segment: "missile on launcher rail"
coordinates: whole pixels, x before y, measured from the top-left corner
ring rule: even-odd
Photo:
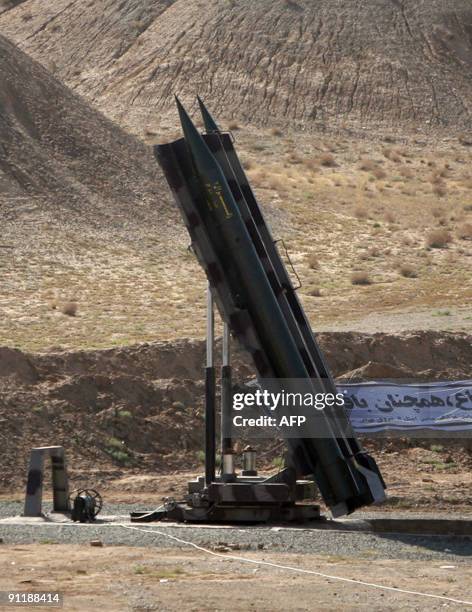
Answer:
[[[222,132],[201,98],[197,96],[198,103],[206,131],[205,140],[223,171],[251,237],[262,260],[269,279],[278,279],[278,285],[274,291],[309,373],[310,377],[318,379],[320,389],[326,393],[336,393],[336,385],[306,316],[256,198],[234,147],[234,140],[229,133]],[[335,431],[338,442],[346,458],[354,457],[359,464],[368,470],[366,476],[372,475],[374,489],[379,481],[384,489],[385,484],[375,461],[363,448],[355,434],[347,414],[343,407],[331,408],[326,406],[325,410],[329,415]]]
[[[271,260],[262,251],[265,245],[254,242],[223,171],[209,148],[179,101],[176,100],[187,147],[181,141],[156,147],[155,152],[182,211],[199,259],[206,271],[223,318],[228,322],[233,333],[251,353],[257,371],[261,379],[303,379],[308,385],[313,384],[313,377],[301,352],[288,319],[277,296],[280,284],[276,276],[269,278],[265,265]],[[335,516],[352,512],[359,507],[384,499],[384,485],[378,470],[370,468],[369,462],[346,452],[346,443],[339,431],[333,431],[333,422],[321,413],[318,423],[318,438],[293,438],[287,440],[292,462],[299,475],[313,474],[325,501]]]

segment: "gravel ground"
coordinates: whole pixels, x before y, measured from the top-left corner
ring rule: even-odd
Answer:
[[[205,527],[201,526],[158,524],[133,525],[151,534],[133,530],[115,523],[107,523],[90,525],[41,523],[35,524],[4,524],[0,525],[0,536],[5,544],[20,543],[87,543],[94,539],[99,539],[106,545],[118,545],[156,547],[184,546],[162,534],[174,536],[210,548],[217,546],[239,546],[241,550],[258,550],[282,552],[324,554],[353,557],[423,560],[461,560],[470,562],[472,558],[472,538],[443,536],[418,536],[402,534],[377,534],[361,532],[330,531],[313,528],[290,528],[250,526],[238,527],[219,526]],[[17,502],[1,502],[0,507],[0,517],[20,515],[23,506]],[[136,506],[114,504],[107,507],[107,514],[124,515]]]
[[[378,511],[358,511],[350,516],[361,520],[387,518],[423,518],[446,519],[463,519],[472,520],[472,507],[470,513],[453,513],[444,511],[431,513],[403,511],[401,513],[397,513]],[[131,511],[154,510],[152,503],[108,503],[105,501],[100,519],[102,515],[123,516],[128,516]],[[15,516],[20,516],[23,511],[23,501],[0,501],[0,519]],[[48,512],[52,510],[52,504],[49,502],[43,502],[43,511]]]

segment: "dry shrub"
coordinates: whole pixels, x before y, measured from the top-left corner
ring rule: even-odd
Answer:
[[[370,159],[365,159],[360,161],[359,169],[368,172],[375,170],[378,166],[376,162]]]
[[[387,176],[387,174],[383,168],[377,167],[372,171],[372,175],[378,180],[381,180],[386,178]]]
[[[457,231],[457,235],[460,239],[467,240],[472,240],[472,223],[464,223]]]
[[[444,216],[444,210],[441,208],[437,207],[432,209],[432,214],[434,218],[440,218]]]
[[[359,272],[354,272],[351,276],[351,283],[354,285],[359,285],[364,286],[372,284],[372,282],[370,278],[368,273],[363,271],[357,271]]]
[[[330,153],[323,153],[319,158],[319,163],[323,166],[332,168],[337,167],[338,164],[336,162],[334,156]]]
[[[283,136],[283,133],[281,129],[277,128],[272,128],[271,133],[274,136],[279,137]]]
[[[373,247],[368,250],[360,255],[361,260],[368,260],[368,259],[380,257],[381,253],[379,249],[377,247]]]
[[[21,19],[26,22],[27,22],[33,19],[33,16],[31,12],[26,12],[22,15]]]
[[[450,233],[446,230],[433,230],[427,235],[426,239],[426,243],[428,247],[433,248],[446,248],[452,241],[452,237]]]
[[[309,254],[307,258],[308,267],[314,270],[318,270],[320,266],[319,261],[315,254]]]
[[[367,219],[368,217],[368,213],[367,209],[361,206],[358,206],[354,211],[354,215],[357,219],[362,220]]]
[[[418,274],[414,267],[410,264],[402,264],[399,269],[400,274],[404,277],[407,278],[416,278]]]
[[[386,158],[395,163],[399,163],[401,162],[401,158],[399,154],[394,150],[390,148],[386,148],[384,149],[383,150],[383,154]]]
[[[449,170],[447,166],[442,167],[444,168],[438,168],[434,170],[430,178],[431,183],[441,183],[443,179],[448,177],[449,175]]]
[[[384,216],[385,221],[390,224],[392,224],[395,222],[395,218],[393,214],[389,211],[387,211]]]
[[[245,170],[250,170],[253,166],[253,164],[251,160],[247,159],[243,159],[242,161],[242,165]]]
[[[287,159],[289,163],[293,164],[298,165],[303,163],[303,159],[299,154],[295,152],[291,152],[288,156]]]
[[[268,181],[267,181],[269,188],[278,192],[282,192],[286,191],[289,187],[288,181],[280,176],[273,175],[268,177]]]
[[[314,172],[319,171],[319,167],[320,161],[316,158],[305,158],[303,162],[306,167],[310,170]]]
[[[61,306],[61,310],[62,314],[73,317],[75,317],[77,313],[78,307],[77,303],[73,302],[66,302]]]
[[[338,142],[328,141],[327,143],[325,140],[324,146],[327,150],[333,153],[334,153],[339,149],[340,145]]]
[[[414,174],[412,170],[410,168],[402,166],[399,170],[399,174],[404,177],[404,178],[409,179],[413,178]]]
[[[374,161],[370,159],[365,159],[360,162],[359,169],[366,172],[370,172],[377,180],[385,179],[387,175],[385,171]]]
[[[231,131],[236,131],[241,129],[239,124],[237,121],[233,120],[234,121],[230,121],[228,125],[228,129]]]
[[[445,183],[443,182],[438,182],[434,184],[433,189],[433,193],[439,197],[439,198],[444,197],[447,195],[447,187]]]
[[[322,297],[322,294],[320,289],[318,288],[312,288],[308,290],[308,295],[312,297]]]
[[[464,146],[472,146],[472,135],[462,134],[459,137],[459,142]]]
[[[256,185],[256,186],[260,186],[264,183],[267,178],[267,174],[265,170],[259,168],[252,171],[251,172],[251,176],[250,176],[252,183]]]
[[[411,152],[405,147],[398,147],[395,151],[396,154],[403,157],[407,158],[411,158],[413,156]]]

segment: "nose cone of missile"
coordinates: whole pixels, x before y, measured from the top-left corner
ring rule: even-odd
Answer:
[[[197,98],[201,113],[204,122],[205,128],[207,133],[211,133],[220,132],[219,126],[217,124],[203,102],[198,95]]]
[[[221,183],[226,183],[224,176],[218,163],[209,148],[178,98],[176,96],[176,102],[185,139],[198,173],[203,180],[217,181]]]

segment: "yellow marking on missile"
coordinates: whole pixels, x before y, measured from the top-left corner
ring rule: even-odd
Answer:
[[[206,186],[209,191],[211,195],[215,196],[220,202],[225,214],[226,218],[228,219],[232,218],[233,214],[228,208],[223,196],[222,187],[218,183],[212,184],[207,183]],[[208,202],[210,210],[219,208],[214,200],[209,200]]]

